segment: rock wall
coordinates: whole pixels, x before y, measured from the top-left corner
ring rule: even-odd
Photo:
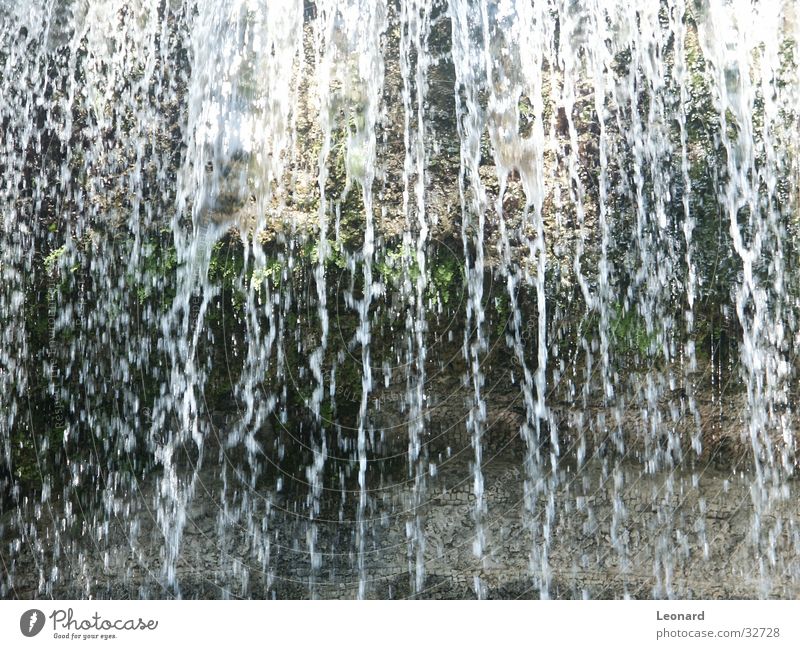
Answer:
[[[525,455],[515,432],[504,427],[483,458],[486,512],[482,520],[486,551],[481,561],[472,553],[476,530],[471,447],[455,446],[437,462],[437,472],[427,483],[423,505],[416,510],[424,522],[424,588],[415,591],[416,557],[408,542],[412,478],[405,470],[384,473],[370,484],[364,561],[367,597],[392,598],[536,598],[545,595],[552,598],[795,598],[799,596],[800,532],[792,522],[798,515],[797,500],[789,496],[777,510],[760,513],[762,524],[785,523],[771,545],[753,543],[752,476],[746,470],[720,471],[710,466],[651,474],[638,462],[624,461],[613,473],[608,458],[592,457],[579,470],[571,459],[558,462],[556,489],[526,502],[526,473],[519,459]],[[359,583],[358,558],[353,548],[356,526],[352,494],[325,492],[316,523],[318,565],[314,567],[306,544],[313,525],[306,513],[305,494],[255,488],[245,496],[253,509],[252,528],[231,523],[231,514],[217,496],[234,487],[232,476],[202,468],[198,488],[189,508],[176,572],[183,598],[251,597],[256,598],[351,598],[357,596]],[[2,594],[6,597],[104,598],[173,597],[179,594],[162,585],[163,538],[154,519],[156,492],[153,484],[144,480],[136,497],[120,505],[108,526],[85,518],[77,528],[62,533],[57,544],[35,535],[36,522],[30,524],[14,565],[12,585]],[[25,504],[22,514],[30,521],[61,517],[61,502],[55,497],[46,506]],[[52,591],[38,592],[39,581],[54,577]],[[38,574],[49,561],[58,565],[57,574]]]

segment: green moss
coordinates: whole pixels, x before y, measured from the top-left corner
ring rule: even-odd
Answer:
[[[43,262],[45,270],[48,275],[53,275],[59,260],[66,252],[66,245],[62,245],[62,246],[54,250],[45,257]]]
[[[464,278],[463,262],[458,258],[452,255],[448,255],[446,249],[440,249],[439,253],[434,258],[429,274],[429,286],[444,305],[449,305],[455,302],[459,294],[463,288]]]
[[[656,341],[655,333],[649,331],[644,318],[634,309],[626,309],[620,304],[614,304],[610,322],[610,328],[614,354],[628,355],[635,354],[641,356],[648,356]]]

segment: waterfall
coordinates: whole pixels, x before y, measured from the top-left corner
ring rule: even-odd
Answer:
[[[734,0],[486,0],[0,0],[0,576],[2,597],[552,598],[797,597],[800,592],[800,531],[796,492],[799,317],[800,25],[796,1]]]

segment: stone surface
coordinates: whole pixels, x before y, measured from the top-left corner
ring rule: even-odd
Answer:
[[[549,598],[719,598],[798,598],[797,572],[800,567],[800,536],[789,520],[797,517],[797,503],[788,499],[781,509],[762,513],[762,530],[784,521],[774,545],[775,557],[753,545],[752,474],[699,467],[694,475],[681,471],[647,474],[635,460],[624,461],[615,475],[609,461],[591,457],[580,470],[567,458],[559,464],[549,519],[546,500],[537,499],[532,513],[525,510],[523,448],[514,431],[508,431],[503,444],[496,440],[484,454],[485,512],[482,521],[487,550],[481,560],[472,553],[476,530],[471,448],[460,447],[438,463],[435,477],[429,478],[421,513],[425,529],[424,588],[415,593],[412,584],[415,567],[408,540],[412,483],[406,470],[383,473],[380,484],[369,484],[365,549],[366,596],[373,598],[475,598],[477,582],[482,596],[493,598],[539,598],[544,578]],[[245,495],[254,511],[250,530],[236,524],[234,512],[223,513],[220,495],[243,487],[228,475],[227,491],[211,451],[189,507],[177,567],[181,598],[251,597],[256,598],[354,598],[358,591],[355,495],[325,491],[316,525],[320,566],[313,570],[308,551],[310,527],[304,492],[253,490]],[[50,539],[24,540],[7,597],[175,597],[178,593],[162,587],[163,541],[154,517],[155,492],[151,484],[144,484],[131,512],[121,510],[107,530],[97,529],[87,520],[78,534],[64,533],[60,540],[66,557],[81,557],[75,564],[62,559],[52,593],[39,592],[39,558],[45,566],[59,549]],[[40,518],[60,515],[58,499],[52,500],[52,511],[42,507]],[[542,571],[545,535],[550,538]],[[549,472],[540,479],[553,480]]]

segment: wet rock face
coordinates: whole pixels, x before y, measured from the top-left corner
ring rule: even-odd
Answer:
[[[0,222],[0,548],[10,570],[0,578],[3,596],[502,597],[795,597],[799,583],[794,415],[798,310],[796,177],[797,30],[793,6],[781,22],[747,7],[775,42],[761,44],[732,17],[711,15],[708,3],[562,3],[318,0],[276,11],[266,2],[116,3],[63,2],[0,33],[0,196],[7,197]],[[3,19],[23,5],[0,1]]]
[[[245,208],[256,201],[250,179],[254,167],[253,154],[240,148],[236,150],[227,152],[224,156],[216,156],[215,161],[207,164],[207,184],[195,207],[201,224],[222,229],[238,227],[247,228]],[[254,207],[249,212],[254,213]]]
[[[539,501],[533,521],[523,516],[525,476],[509,447],[491,455],[484,468],[488,516],[484,530],[490,551],[480,560],[473,553],[475,522],[470,468],[457,454],[443,460],[436,480],[431,482],[424,509],[426,588],[415,594],[407,557],[406,526],[411,490],[398,488],[382,494],[377,483],[370,501],[381,515],[370,527],[367,564],[368,598],[476,598],[475,575],[480,578],[482,598],[539,598],[545,590],[552,598],[688,598],[703,599],[796,598],[800,592],[791,576],[797,568],[798,531],[790,527],[777,539],[775,550],[782,564],[767,584],[749,550],[752,503],[746,478],[731,478],[730,473],[706,469],[694,476],[683,473],[643,475],[633,462],[622,466],[623,484],[615,484],[602,460],[592,460],[578,473],[573,466],[563,466],[550,530],[543,529],[548,502]],[[276,497],[258,519],[258,527],[270,540],[259,554],[252,554],[252,528],[219,526],[222,514],[212,494],[222,486],[219,475],[209,469],[202,471],[200,493],[187,511],[187,524],[178,563],[180,595],[185,598],[251,597],[256,598],[353,598],[359,589],[354,556],[339,551],[353,539],[355,510],[332,493],[321,505],[317,540],[321,563],[315,567],[295,539],[303,538],[308,524],[294,515],[304,497],[290,491]],[[173,597],[176,593],[157,580],[162,564],[160,532],[144,505],[155,494],[143,483],[142,500],[130,519],[113,521],[101,543],[69,534],[61,537],[68,548],[83,548],[82,561],[64,565],[49,594],[58,598],[98,598]],[[14,584],[3,593],[7,597],[30,597],[38,591],[33,545],[19,556]],[[547,557],[552,568],[543,582],[532,579],[527,573],[546,532],[551,536]],[[794,503],[771,515],[785,518],[798,515]],[[403,479],[386,471],[383,478]],[[625,513],[614,512],[624,504]]]

